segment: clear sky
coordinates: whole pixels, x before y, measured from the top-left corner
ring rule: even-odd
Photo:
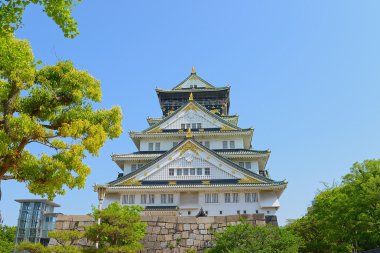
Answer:
[[[124,132],[119,139],[107,142],[99,156],[85,160],[93,168],[84,189],[70,191],[64,196],[59,196],[54,200],[63,206],[56,210],[68,214],[82,214],[90,212],[92,205],[97,205],[97,196],[92,187],[94,183],[104,183],[115,179],[120,170],[110,157],[111,153],[126,153],[137,151],[128,135],[129,130],[140,131],[147,127],[146,116],[159,117],[161,113],[155,91],[156,87],[171,88],[184,79],[190,72],[193,64],[200,76],[216,86],[231,85],[231,113],[240,114],[240,127],[255,127],[253,143],[255,149],[271,149],[272,153],[267,167],[274,180],[288,179],[289,184],[282,197],[278,216],[281,224],[286,224],[286,219],[302,217],[318,189],[323,188],[322,182],[339,181],[354,162],[380,157],[380,1],[321,0],[315,1],[224,1],[220,0],[164,1],[127,1],[85,0],[75,8],[75,15],[81,34],[75,39],[66,39],[58,27],[37,8],[31,8],[25,13],[24,26],[17,33],[17,37],[30,40],[36,58],[47,64],[53,64],[58,60],[71,59],[78,68],[87,70],[102,82],[103,100],[101,107],[109,108],[113,105],[121,105],[124,115],[123,126]],[[14,199],[37,197],[28,193],[23,184],[9,181],[2,184],[3,198],[0,205],[6,224],[15,225],[17,221],[19,205]]]

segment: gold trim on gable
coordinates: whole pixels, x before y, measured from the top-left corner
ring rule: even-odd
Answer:
[[[199,152],[197,151],[202,151],[202,149],[198,148],[196,145],[191,142],[187,142],[187,143],[183,145],[183,146],[179,148],[180,154],[181,155],[183,155],[186,151],[190,150],[196,154],[199,155]]]
[[[191,110],[198,111],[198,110],[197,106],[193,103],[189,103],[184,109],[185,112],[187,112]]]
[[[202,181],[202,185],[206,185],[210,184],[210,181]]]
[[[148,131],[148,133],[162,133],[162,128],[161,130],[160,126],[158,126]]]
[[[221,127],[221,131],[226,131],[233,130],[235,129],[226,125],[224,125]]]
[[[118,185],[124,186],[128,186],[139,185],[143,184],[138,180],[136,180],[136,177],[133,177],[120,184]]]
[[[175,181],[169,181],[168,184],[171,185],[176,185],[178,183]]]
[[[257,183],[261,182],[253,178],[251,178],[245,177],[241,179],[237,182],[241,184],[246,183]]]

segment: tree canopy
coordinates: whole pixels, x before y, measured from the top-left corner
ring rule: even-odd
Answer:
[[[16,235],[16,227],[11,227],[3,225],[0,224],[0,252],[5,253],[12,253],[12,251],[14,248],[14,242]]]
[[[53,19],[56,24],[60,27],[63,32],[65,37],[72,38],[79,34],[77,23],[72,16],[72,11],[75,5],[81,1],[79,0],[67,0],[61,1],[39,0],[0,0],[0,35],[11,34],[22,25],[22,17],[25,10],[31,4],[43,6],[42,7],[47,16]]]
[[[337,186],[328,188],[320,192],[315,198],[314,204],[309,209],[306,215],[288,226],[292,230],[304,238],[305,244],[305,248],[300,252],[356,252],[380,247],[380,160],[366,160],[361,163],[355,163],[348,174],[344,176],[341,184]]]
[[[301,239],[285,229],[283,229],[269,225],[263,226],[254,226],[244,221],[240,224],[227,227],[224,231],[215,234],[215,246],[206,252],[211,253],[221,253],[225,252],[234,253],[265,253],[270,252],[274,253],[278,252],[285,253],[296,253],[301,243]]]
[[[99,252],[110,252],[129,253],[136,252],[136,250],[142,249],[142,244],[138,241],[144,238],[146,228],[147,224],[140,221],[140,212],[144,209],[139,206],[122,206],[119,202],[114,202],[106,208],[102,210],[95,209],[93,214],[95,219],[96,220],[100,219],[100,224],[94,224],[86,229],[86,238],[91,241],[99,243]]]
[[[30,192],[52,198],[57,194],[63,194],[65,185],[71,189],[75,187],[82,188],[91,169],[82,162],[87,154],[95,156],[108,138],[112,139],[118,137],[122,131],[121,124],[122,115],[120,107],[114,107],[109,110],[103,109],[94,110],[94,104],[101,102],[101,93],[100,82],[85,71],[76,69],[71,61],[61,61],[52,66],[43,66],[38,68],[28,41],[15,39],[12,35],[0,37],[0,180],[14,179],[20,182],[25,182]],[[28,148],[33,145],[44,147],[38,155],[34,155]]]

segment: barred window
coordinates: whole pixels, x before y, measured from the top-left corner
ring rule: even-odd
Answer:
[[[149,204],[154,204],[155,200],[155,195],[153,194],[149,194]]]
[[[229,193],[225,193],[225,203],[231,203],[231,194]]]
[[[172,194],[168,194],[168,203],[173,203],[174,201],[174,195]]]
[[[169,176],[174,176],[174,169],[169,169]]]
[[[256,193],[245,193],[245,202],[258,202],[258,194]]]
[[[147,202],[147,195],[145,194],[143,195],[141,195],[141,204],[146,204]]]

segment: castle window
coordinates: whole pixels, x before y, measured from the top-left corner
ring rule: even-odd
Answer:
[[[202,124],[201,123],[197,123],[197,128],[200,129],[202,128]]]
[[[189,169],[188,168],[184,168],[183,171],[183,175],[185,175],[185,176],[189,175]]]
[[[188,215],[191,215],[191,211],[188,211]]]
[[[205,195],[205,203],[218,203],[218,194],[216,193],[211,193],[213,194],[208,193],[206,194]]]
[[[181,124],[181,129],[186,129],[186,124]]]
[[[158,151],[160,150],[160,143],[155,143],[155,150]]]
[[[210,175],[210,168],[205,168],[205,173],[203,174],[207,175]]]
[[[251,168],[251,162],[246,162],[245,165],[246,165],[246,169],[251,170],[252,166]]]
[[[174,202],[174,198],[173,194],[168,194],[168,203],[173,203]]]
[[[239,201],[239,194],[237,193],[233,193],[233,203],[238,203]]]
[[[191,124],[189,123],[187,124],[186,125],[186,129],[189,129],[191,126]]]
[[[245,193],[245,202],[258,202],[258,197],[257,193]]]
[[[165,194],[161,194],[161,204],[166,204],[167,195]]]
[[[148,195],[144,194],[142,195],[141,196],[141,204],[146,204],[147,200],[147,196]]]
[[[192,123],[192,129],[196,129],[197,127],[197,123]]]
[[[177,176],[181,176],[182,174],[182,169],[177,169]]]
[[[245,166],[244,167],[245,163],[243,162],[239,162],[239,166],[244,168]]]
[[[231,203],[231,194],[229,193],[225,193],[225,203]]]
[[[219,214],[222,215],[223,213],[223,211],[219,211]]]
[[[227,149],[228,147],[228,142],[227,141],[223,141],[223,149]]]
[[[155,200],[155,195],[153,194],[149,194],[149,204],[154,204]]]
[[[133,172],[137,169],[137,165],[136,164],[132,164],[131,167],[131,172]]]
[[[204,146],[208,148],[210,148],[210,142],[209,141],[205,141],[205,142]]]
[[[245,215],[247,213],[245,209],[243,212]]]
[[[230,149],[235,149],[235,141],[230,141]]]
[[[135,195],[122,195],[122,204],[134,204],[135,202]]]
[[[148,145],[148,149],[149,151],[153,151],[154,143],[149,143]]]
[[[169,169],[169,176],[174,176],[174,169]]]
[[[202,175],[202,168],[197,168],[197,175]]]
[[[240,214],[240,210],[237,210],[237,214]]]
[[[195,175],[195,168],[191,168],[190,171],[190,175]]]

